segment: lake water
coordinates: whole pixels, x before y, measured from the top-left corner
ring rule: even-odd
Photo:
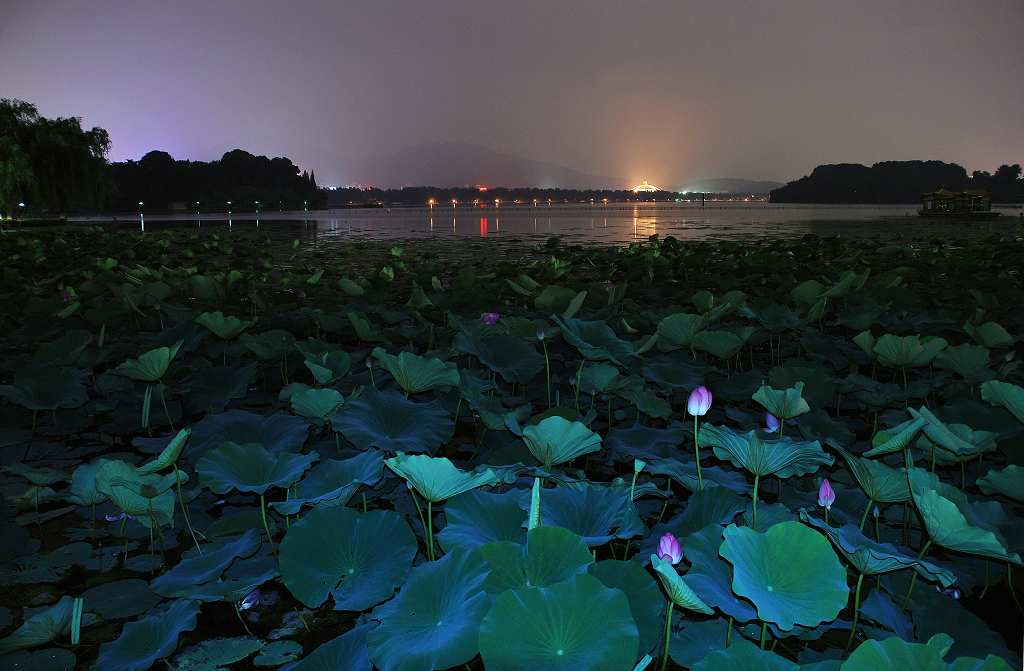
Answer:
[[[993,221],[972,222],[922,219],[916,215],[916,205],[793,205],[754,203],[716,203],[705,206],[669,203],[614,203],[590,205],[504,205],[486,208],[439,206],[433,208],[345,209],[304,212],[284,212],[158,215],[120,215],[115,222],[111,217],[75,218],[73,222],[103,223],[119,227],[149,230],[186,227],[199,230],[232,233],[257,232],[279,239],[314,238],[319,242],[357,238],[361,239],[474,238],[505,239],[564,237],[567,241],[622,244],[643,240],[654,234],[685,239],[746,239],[761,237],[796,237],[808,234],[831,235],[925,236],[962,237],[1017,230],[1022,222],[1020,209],[1002,208],[1003,216]]]

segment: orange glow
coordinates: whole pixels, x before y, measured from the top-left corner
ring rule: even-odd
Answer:
[[[489,223],[487,217],[481,217],[479,220],[479,233],[480,237],[487,237],[488,233]]]
[[[429,207],[433,208],[436,203],[436,201],[434,198],[430,198],[427,202]]]
[[[454,197],[451,201],[452,206],[454,207],[456,206],[458,202],[456,198],[455,200]]]

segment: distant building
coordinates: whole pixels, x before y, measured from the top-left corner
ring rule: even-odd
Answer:
[[[661,191],[661,189],[649,183],[644,179],[641,184],[634,186],[632,190],[635,193],[649,193]]]
[[[967,190],[955,192],[941,188],[937,191],[922,194],[922,208],[918,211],[920,216],[927,217],[956,217],[987,218],[999,216],[1000,213],[991,211],[991,193],[981,190]]]

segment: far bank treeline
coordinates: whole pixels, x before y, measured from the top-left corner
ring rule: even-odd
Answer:
[[[770,192],[770,201],[775,203],[880,204],[918,203],[922,194],[943,188],[950,190],[978,189],[990,192],[994,203],[1024,203],[1024,183],[1020,164],[1002,165],[993,173],[977,170],[970,174],[959,164],[931,161],[891,161],[876,163],[869,167],[859,164],[831,164],[818,166],[811,174]]]

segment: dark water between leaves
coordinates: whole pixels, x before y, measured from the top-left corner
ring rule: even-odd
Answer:
[[[806,234],[929,237],[968,237],[1013,229],[1023,222],[1020,209],[1002,208],[1000,218],[990,221],[930,220],[917,217],[915,205],[790,205],[755,203],[714,203],[705,206],[669,203],[619,203],[603,205],[506,205],[482,208],[468,207],[341,209],[310,212],[285,212],[155,215],[126,214],[75,219],[73,223],[99,223],[136,230],[157,230],[171,227],[224,232],[258,232],[285,240],[314,238],[323,242],[353,239],[453,239],[476,238],[498,239],[561,236],[574,243],[625,244],[646,239],[655,234],[687,240],[799,237]]]

